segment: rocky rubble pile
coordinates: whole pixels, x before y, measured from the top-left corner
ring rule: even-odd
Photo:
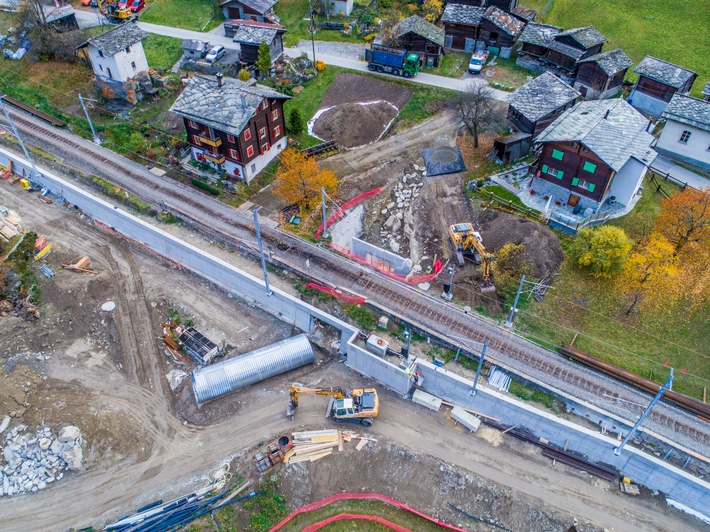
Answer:
[[[23,434],[27,426],[19,425],[8,432],[3,449],[4,465],[0,471],[0,496],[8,496],[37,491],[45,488],[48,484],[61,479],[64,475],[63,470],[77,470],[81,468],[83,456],[82,449],[82,438],[80,430],[74,426],[64,426],[55,438],[49,427],[40,428],[35,434]]]
[[[426,169],[415,164],[412,171],[404,174],[401,180],[394,188],[392,193],[394,200],[387,204],[381,211],[381,215],[389,215],[384,223],[380,232],[381,243],[386,247],[390,248],[394,253],[400,253],[402,247],[400,242],[403,237],[407,237],[406,225],[411,214],[410,208],[414,200],[418,197],[423,186],[422,180],[426,175]]]

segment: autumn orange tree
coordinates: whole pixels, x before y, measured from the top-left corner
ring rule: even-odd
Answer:
[[[275,179],[274,193],[290,204],[297,204],[304,209],[311,209],[317,206],[321,199],[321,189],[325,186],[326,193],[332,196],[338,193],[338,182],[336,174],[331,170],[320,167],[314,158],[307,158],[296,149],[290,148],[283,151],[280,156],[280,164]]]
[[[685,190],[661,201],[661,211],[655,222],[655,230],[666,237],[674,245],[674,254],[678,255],[688,244],[697,243],[710,247],[710,188],[698,190],[688,187]]]

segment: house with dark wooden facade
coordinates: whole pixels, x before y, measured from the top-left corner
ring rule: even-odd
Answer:
[[[518,52],[518,58],[528,56],[538,59],[542,58],[548,53],[549,44],[553,41],[555,36],[563,31],[562,28],[550,25],[531,22],[526,25],[518,40],[522,45]]]
[[[451,49],[472,52],[475,50],[482,18],[485,12],[485,8],[472,5],[448,2],[442,16],[441,21],[444,27],[445,37],[445,47]]]
[[[283,54],[283,36],[286,31],[284,27],[278,24],[262,22],[256,22],[239,20],[231,21],[235,26],[235,30],[233,41],[239,43],[241,49],[240,56],[240,62],[244,65],[252,65],[256,63],[258,56],[258,49],[262,42],[266,42],[269,48],[272,64]]]
[[[536,193],[547,195],[562,204],[577,207],[576,211],[596,212],[604,203],[628,205],[638,193],[649,166],[657,156],[651,147],[655,139],[647,130],[650,122],[623,99],[604,100],[582,101],[566,111],[544,130],[535,141],[535,152],[537,159],[533,166],[534,176],[532,186]]]
[[[393,30],[393,38],[395,47],[419,54],[425,66],[434,67],[438,67],[442,55],[445,42],[445,37],[444,30],[429,22],[421,17],[414,15],[398,23]]]
[[[671,158],[685,162],[705,170],[710,170],[710,101],[676,93],[661,116],[667,121],[655,147],[656,151]]]
[[[256,84],[254,80],[245,82],[232,78],[223,78],[220,73],[216,76],[194,75],[169,111],[183,117],[193,160],[207,165],[230,180],[240,180],[248,183],[287,146],[283,109],[283,102],[289,97],[270,88]]]
[[[574,85],[586,99],[603,99],[615,96],[620,90],[627,71],[633,64],[631,60],[620,48],[613,50],[599,53],[579,61]]]
[[[632,91],[628,101],[636,108],[654,116],[660,116],[675,93],[688,94],[697,76],[695,72],[650,56],[646,56],[633,71],[640,76]]]
[[[545,62],[571,74],[575,73],[579,61],[601,52],[602,46],[608,40],[597,30],[592,26],[586,26],[588,27],[576,28],[558,33],[553,39],[548,46],[548,52],[544,57]]]
[[[511,14],[504,11],[494,6],[487,8],[482,18],[479,34],[478,48],[487,48],[490,52],[503,58],[509,58],[512,52],[513,48],[525,25],[521,20]]]
[[[228,33],[227,23],[233,20],[239,19],[260,22],[267,22],[278,23],[279,19],[274,12],[274,6],[278,0],[225,0],[219,4],[225,19],[225,34],[230,37],[234,37]]]
[[[512,12],[516,8],[517,4],[517,0],[485,0],[483,3],[485,6],[487,8],[492,6],[506,12]],[[481,4],[479,1],[479,5]]]
[[[559,116],[566,110],[574,106],[581,96],[579,92],[552,73],[546,72],[519,88],[508,96],[509,105],[507,119],[516,130],[536,137]]]

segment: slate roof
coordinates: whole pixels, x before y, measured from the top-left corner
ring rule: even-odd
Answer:
[[[578,62],[581,63],[597,63],[602,70],[609,76],[612,76],[627,69],[633,65],[633,61],[619,48],[617,49],[596,54]]]
[[[710,82],[708,82],[702,90],[702,94],[706,96],[710,96]]]
[[[637,66],[633,72],[677,89],[681,88],[688,80],[696,74],[695,72],[653,57],[648,55]]]
[[[46,22],[49,23],[74,15],[75,15],[75,9],[70,5],[66,5],[55,9],[46,15]]]
[[[118,52],[146,38],[149,34],[145,32],[134,23],[129,22],[116,26],[116,27],[90,39],[86,42],[78,47],[79,48],[92,44],[107,56],[113,56]]]
[[[554,40],[548,44],[548,48],[550,49],[577,60],[584,55],[585,51],[571,46]]]
[[[444,46],[445,33],[443,29],[438,27],[421,17],[415,15],[399,22],[393,31],[393,36],[397,38],[411,32],[424,38],[442,47]]]
[[[563,31],[562,28],[550,25],[535,23],[528,23],[522,33],[518,41],[523,43],[527,43],[535,45],[546,46],[553,40],[554,36]]]
[[[485,12],[483,18],[491,22],[497,27],[512,36],[515,37],[519,36],[525,25],[522,21],[509,13],[507,13],[494,6],[489,6]]]
[[[607,38],[602,35],[594,26],[587,26],[585,27],[575,28],[558,33],[558,37],[566,36],[570,36],[584,48],[587,49],[607,41]]]
[[[706,131],[710,131],[710,101],[706,101],[677,93],[675,93],[669,103],[662,115],[662,118],[689,125]]]
[[[203,41],[190,39],[185,39],[181,45],[181,49],[187,51],[195,51],[202,52],[210,46],[207,42]]]
[[[452,23],[476,26],[480,25],[481,20],[486,8],[463,4],[447,3],[447,4],[441,19],[441,23]]]
[[[239,24],[234,36],[233,41],[242,44],[260,45],[263,41],[270,45],[272,44],[278,32],[285,33],[284,27],[274,24],[245,22]]]
[[[263,15],[270,11],[277,2],[277,0],[225,0],[218,5],[222,7],[229,4],[235,3],[240,4],[251,9],[260,14]]]
[[[195,74],[171,107],[170,111],[184,117],[236,136],[240,134],[250,119],[256,112],[264,98],[284,100],[290,98],[270,88],[258,84],[253,80],[245,82],[232,78],[225,77],[222,81],[222,87],[218,86],[217,77]]]
[[[654,140],[653,136],[646,131],[648,120],[623,99],[598,100],[583,101],[566,111],[544,130],[538,137],[536,142],[581,142],[615,171],[619,171],[632,156],[647,165],[652,163],[656,153],[650,147]]]
[[[532,123],[540,119],[581,96],[579,92],[571,86],[563,81],[552,73],[546,72],[519,88],[508,96],[508,104],[513,107]]]

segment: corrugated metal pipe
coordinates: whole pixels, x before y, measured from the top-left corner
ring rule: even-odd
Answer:
[[[231,392],[305,365],[314,362],[314,353],[311,345],[306,335],[302,334],[292,338],[286,339],[225,361],[201,368],[192,372],[192,385],[197,404],[201,405],[211,400]]]

